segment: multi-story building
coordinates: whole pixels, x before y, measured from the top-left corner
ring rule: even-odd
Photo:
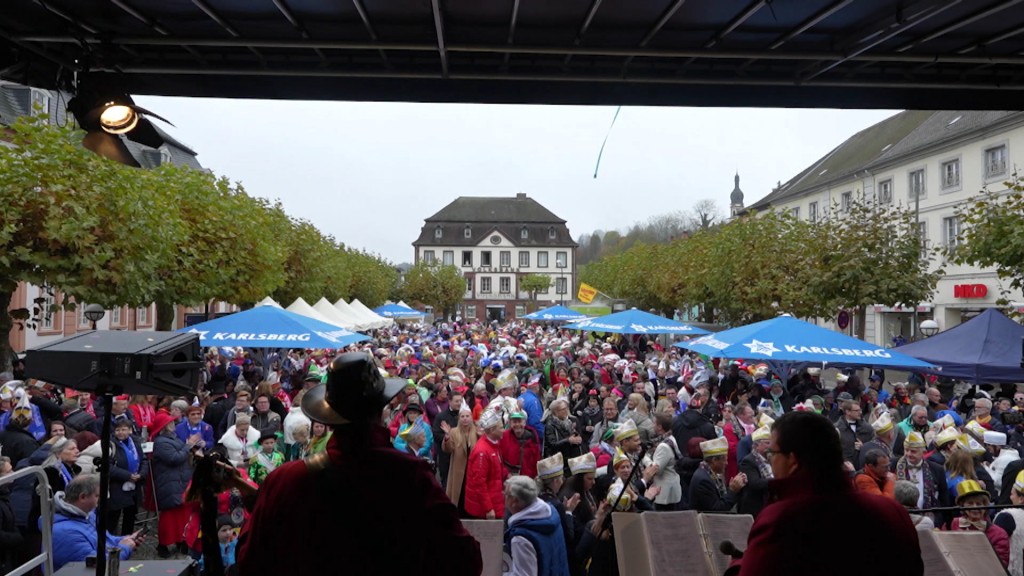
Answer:
[[[750,210],[784,210],[812,222],[835,210],[843,212],[855,198],[873,199],[881,203],[908,206],[916,212],[920,231],[931,248],[937,245],[953,247],[960,241],[961,223],[955,211],[985,189],[997,192],[1006,190],[1005,182],[1011,179],[1016,169],[1012,154],[1024,151],[1024,112],[976,111],[904,111],[859,132],[762,199],[746,207]],[[992,269],[948,264],[931,301],[916,303],[917,322],[933,318],[944,331],[995,305],[1009,287]],[[904,308],[870,307],[866,314],[865,339],[880,345],[889,344],[895,335],[914,336],[914,305]],[[1008,299],[1020,306],[1024,299],[1019,291],[1008,291]]]
[[[537,294],[537,303],[543,306],[570,302],[574,295],[577,243],[573,241],[565,222],[526,194],[520,193],[513,197],[459,197],[432,216],[426,219],[419,238],[413,243],[416,262],[437,262],[458,267],[466,281],[464,300],[456,312],[466,319],[506,320],[526,314],[532,296],[521,290],[519,280],[526,275],[539,274],[551,276],[551,288]]]
[[[21,282],[13,294],[9,310],[38,309],[40,322],[37,327],[22,329],[16,326],[11,332],[8,339],[13,350],[20,352],[81,331],[92,329],[92,324],[83,314],[84,305],[78,305],[75,310],[54,308],[54,304],[60,294],[59,290],[46,286],[37,286]],[[74,120],[65,108],[71,96],[65,93],[43,90],[0,80],[0,126],[11,125],[18,117],[34,114],[46,114],[50,122],[62,126]],[[151,148],[125,138],[121,138],[129,151],[142,168],[152,168],[165,163],[174,163],[202,170],[195,151],[154,125],[165,143],[158,148]],[[109,309],[96,325],[96,329],[123,330],[154,330],[156,323],[154,305],[137,308],[123,306]],[[179,306],[176,310],[175,327],[184,326],[187,315],[206,313],[206,307],[188,308]],[[237,310],[235,306],[214,301],[208,310],[211,316]],[[10,145],[1,138],[0,145]]]

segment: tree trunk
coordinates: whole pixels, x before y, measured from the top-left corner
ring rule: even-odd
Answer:
[[[865,340],[866,326],[866,306],[860,306],[856,308],[855,317],[855,321],[856,337],[861,340]]]
[[[8,309],[12,300],[14,289],[2,289],[0,292],[0,335],[2,335],[3,341],[0,345],[0,372],[11,370],[13,357],[10,343],[10,333],[14,326],[13,320],[8,313]]]
[[[175,306],[173,302],[167,302],[164,298],[159,298],[155,301],[156,321],[155,327],[159,331],[169,331],[173,330],[173,326],[175,319]]]

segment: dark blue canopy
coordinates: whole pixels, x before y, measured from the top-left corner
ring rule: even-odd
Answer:
[[[899,352],[941,367],[937,374],[947,377],[976,383],[1009,383],[1024,382],[1024,371],[1021,367],[1024,326],[1010,319],[998,310],[988,309],[973,319],[931,337],[896,348]]]

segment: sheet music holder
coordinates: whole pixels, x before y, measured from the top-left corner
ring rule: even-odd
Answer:
[[[462,522],[467,531],[477,540],[480,545],[483,567],[482,576],[501,576],[503,565],[504,539],[504,520],[470,520],[464,519]]]
[[[988,576],[1006,573],[984,533],[976,531],[919,531],[918,535],[925,567],[925,576]]]
[[[739,548],[745,548],[753,518],[748,515],[724,514],[699,514],[693,511],[671,512],[613,513],[612,521],[620,574],[635,576],[675,576],[681,573],[694,576],[716,576],[723,573],[732,559],[718,551],[721,540],[730,540]],[[685,572],[679,571],[685,566]]]

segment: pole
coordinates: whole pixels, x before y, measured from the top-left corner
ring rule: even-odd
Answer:
[[[920,223],[919,200],[921,191],[919,188],[915,190],[915,222],[916,232],[922,247],[924,247],[926,240],[921,233]],[[918,315],[918,303],[913,303],[913,312],[911,334],[911,341],[917,341],[918,324],[919,320]]]
[[[101,458],[97,465],[100,476],[100,494],[96,518],[97,543],[96,566],[96,576],[105,576],[107,564],[107,557],[106,544],[108,495],[110,467],[109,468],[110,455],[111,419],[113,394],[102,384],[98,390],[102,395],[102,402],[104,409],[104,419],[101,426]]]

